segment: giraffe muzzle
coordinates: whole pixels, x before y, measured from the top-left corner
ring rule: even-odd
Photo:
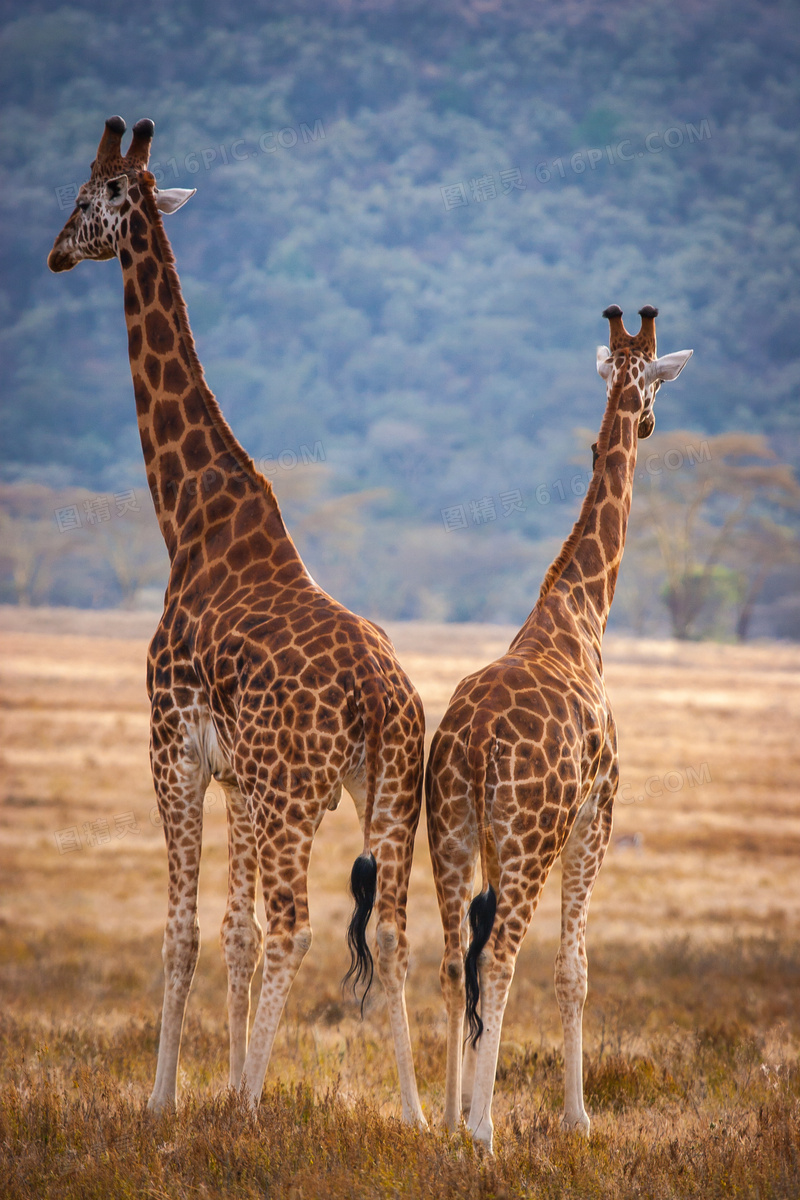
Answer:
[[[77,264],[81,260],[82,256],[78,254],[74,248],[66,249],[60,247],[54,246],[48,257],[47,264],[50,270],[55,273],[60,273],[74,268]]]
[[[638,431],[638,438],[642,440],[650,437],[654,430],[655,426],[655,415],[652,406],[643,412],[639,422]]]

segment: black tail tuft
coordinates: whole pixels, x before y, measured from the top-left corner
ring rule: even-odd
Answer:
[[[374,854],[361,855],[356,859],[351,874],[350,888],[355,904],[347,935],[347,942],[351,956],[351,965],[342,982],[343,989],[352,981],[353,994],[362,982],[366,984],[361,1001],[361,1014],[363,1018],[365,1002],[372,983],[374,970],[372,956],[366,940],[366,931],[375,900],[377,879],[377,866]]]
[[[474,898],[469,908],[469,922],[472,936],[465,960],[466,1011],[470,1044],[475,1047],[483,1031],[483,1023],[477,1011],[479,991],[478,959],[490,936],[495,918],[497,903],[493,887],[489,884],[486,890]]]

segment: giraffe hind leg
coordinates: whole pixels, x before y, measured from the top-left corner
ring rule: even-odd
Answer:
[[[400,1086],[402,1119],[405,1123],[427,1128],[418,1094],[405,996],[409,954],[405,908],[413,833],[407,839],[403,836],[407,831],[398,830],[394,846],[396,856],[383,840],[375,846],[377,870],[377,910],[376,941],[378,973],[386,996],[393,1038]],[[398,873],[406,877],[398,880]]]
[[[475,1052],[474,1080],[467,1126],[474,1140],[492,1153],[493,1140],[492,1101],[503,1019],[514,971],[517,947],[499,959],[490,944],[480,957],[481,1013],[484,1027]]]
[[[498,891],[498,903],[493,932],[479,959],[481,1013],[484,1029],[477,1047],[474,1084],[467,1127],[475,1140],[492,1153],[493,1138],[492,1101],[503,1020],[518,953],[536,908],[554,856],[549,854],[540,858],[537,872],[506,869],[501,876]],[[497,847],[498,861],[508,864],[515,841],[510,838],[506,845]]]
[[[607,796],[606,803],[598,804],[596,795],[587,800],[578,815],[567,842],[561,854],[562,868],[561,939],[555,967],[555,988],[561,1016],[564,1039],[565,1079],[564,1127],[588,1134],[591,1122],[585,1110],[583,1092],[582,1031],[583,1010],[587,993],[588,971],[585,947],[585,934],[591,892],[604,857],[611,830],[611,805]]]
[[[421,729],[416,746],[409,749],[396,768],[384,761],[373,807],[370,844],[375,863],[375,895],[377,968],[387,1001],[399,1079],[403,1122],[427,1129],[418,1094],[405,996],[409,949],[406,927],[406,905],[414,842],[421,805],[422,734]],[[357,774],[346,781],[363,829],[365,806],[365,781],[363,775]]]
[[[235,1089],[240,1086],[248,1045],[252,980],[263,950],[263,933],[256,915],[256,899],[258,876],[258,860],[252,826],[244,798],[235,784],[226,784],[226,811],[228,827],[229,870],[227,904],[220,935],[221,949],[227,972],[227,1000],[230,1041],[229,1085]]]
[[[468,1114],[474,1079],[475,1052],[469,1041],[464,1043],[466,1000],[465,977],[465,958],[469,943],[468,915],[479,848],[473,808],[464,794],[442,797],[437,775],[433,774],[429,784],[429,796],[427,805],[429,844],[445,943],[439,974],[440,984],[447,1015],[447,1049],[444,1118],[445,1126],[453,1132],[459,1127],[463,1111]]]
[[[468,1119],[471,1107],[477,1064],[477,1044],[471,1038],[467,1038],[464,1047],[462,1069],[461,1100],[462,1112]],[[485,828],[487,869],[489,884],[493,891],[496,905],[496,897],[499,890],[500,874],[496,843],[491,826],[487,824]],[[469,938],[469,929],[468,922],[464,922],[465,956],[468,950]],[[480,1000],[477,1006],[477,1015],[480,1015]],[[495,920],[492,915],[492,927]]]
[[[307,876],[313,839],[326,808],[329,797],[318,798],[313,792],[278,796],[263,792],[250,796],[249,805],[255,831],[267,925],[264,946],[262,987],[240,1083],[254,1108],[258,1105],[277,1030],[291,986],[312,941],[308,907]],[[301,820],[297,815],[301,810],[304,814]]]
[[[447,1016],[447,1041],[444,1120],[446,1128],[453,1132],[459,1127],[462,1115],[468,1115],[474,1080],[475,1051],[469,1039],[465,1043],[464,1036],[466,1001],[464,961],[467,947],[467,915],[470,899],[472,871],[468,871],[458,892],[439,897],[445,936],[445,946],[439,973],[439,979]]]
[[[479,851],[479,842],[475,808],[461,740],[451,735],[443,737],[440,729],[433,737],[426,773],[426,808],[428,839],[434,878],[445,943],[439,976],[447,1017],[447,1044],[444,1121],[450,1131],[458,1130],[463,1112],[468,1113],[472,1095],[474,1052],[464,1041],[466,1003],[465,958],[470,940],[468,918]]]
[[[168,854],[168,913],[163,942],[164,990],[156,1079],[147,1107],[156,1111],[176,1104],[178,1063],[186,1005],[199,953],[200,937],[197,915],[197,889],[203,825],[203,800],[209,776],[195,754],[186,751],[183,736],[154,728],[152,761],[153,775]]]

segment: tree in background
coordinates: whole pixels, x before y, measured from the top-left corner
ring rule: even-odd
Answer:
[[[166,558],[149,498],[132,489],[111,493],[95,493],[83,488],[52,488],[44,484],[19,481],[0,485],[0,529],[2,533],[0,556],[0,594],[21,605],[64,604],[86,607],[133,606],[140,588],[166,579]]]
[[[0,484],[0,577],[15,603],[26,605],[41,603],[52,582],[52,567],[57,560],[70,552],[70,542],[61,535],[55,517],[59,504],[59,494],[45,485],[33,482],[21,482],[16,484]]]
[[[0,592],[9,601],[24,605],[65,604],[88,607],[134,607],[146,588],[166,584],[167,558],[149,495],[144,488],[98,493],[82,488],[55,489],[41,483],[19,482],[0,484]],[[363,541],[367,530],[366,508],[387,495],[383,488],[337,496],[332,490],[333,472],[325,464],[298,464],[295,468],[272,472],[279,501],[286,509],[302,549],[326,590],[335,591],[358,574]]]
[[[678,431],[655,435],[640,447],[635,494],[628,545],[629,565],[641,576],[643,566],[668,612],[673,636],[684,641],[706,632],[722,635],[730,611],[731,632],[741,639],[746,638],[754,607],[770,575],[780,566],[800,561],[796,514],[800,508],[800,487],[790,467],[780,462],[763,436],[736,432],[705,438],[701,434]],[[657,549],[660,571],[657,580],[651,575]]]
[[[148,509],[135,514],[131,513],[127,521],[118,520],[104,523],[99,530],[97,550],[110,570],[119,592],[121,607],[128,609],[133,608],[142,589],[159,583],[163,589],[166,585],[168,561],[160,531],[153,512],[148,505]]]
[[[767,513],[758,515],[749,522],[738,539],[734,553],[734,561],[738,560],[740,583],[737,607],[735,633],[739,641],[746,641],[756,604],[770,576],[780,568],[800,565],[800,542],[796,528],[780,523]]]

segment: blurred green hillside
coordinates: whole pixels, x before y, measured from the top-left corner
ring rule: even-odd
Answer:
[[[658,304],[660,348],[696,350],[682,378],[659,395],[659,429],[757,432],[795,468],[800,464],[800,239],[797,231],[800,109],[800,27],[796,3],[684,0],[608,6],[595,0],[525,4],[358,2],[252,3],[240,10],[206,3],[111,3],[5,5],[2,26],[2,334],[2,479],[111,496],[134,490],[148,509],[128,368],[118,265],[85,263],[69,276],[50,276],[45,257],[93,157],[106,116],[156,120],[153,161],[165,186],[197,187],[197,196],[167,224],[206,375],[238,437],[271,476],[314,576],[346,602],[369,615],[515,621],[533,604],[542,571],[572,524],[591,459],[588,437],[576,443],[575,428],[598,428],[605,392],[594,372],[594,347],[607,336],[601,309],[618,302],[635,329],[642,304]],[[62,573],[38,599],[109,604],[119,595]],[[0,598],[13,599],[8,574]]]

